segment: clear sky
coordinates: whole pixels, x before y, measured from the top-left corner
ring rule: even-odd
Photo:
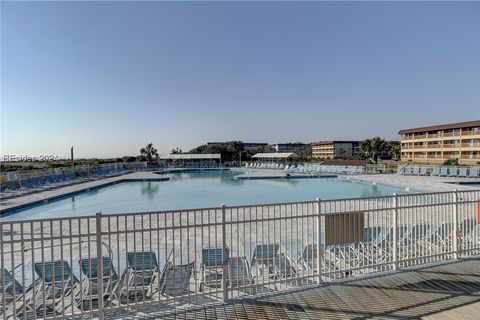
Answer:
[[[248,142],[308,142],[327,139],[362,139],[376,135],[395,140],[399,129],[419,126],[480,119],[480,2],[370,2],[245,2],[172,3],[166,2],[42,2],[30,3],[1,1],[1,153],[23,155],[49,154],[67,156],[71,145],[75,146],[77,157],[106,157],[138,154],[138,149],[150,141],[165,154],[174,146],[186,150],[208,141],[241,140]]]

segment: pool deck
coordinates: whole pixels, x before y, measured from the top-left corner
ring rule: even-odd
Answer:
[[[134,318],[138,320],[169,319],[427,319],[431,320],[442,319],[477,319],[480,312],[480,258],[476,256],[470,258],[466,258],[363,277],[341,280],[314,286],[305,287],[251,297],[238,298],[222,303],[181,310],[174,310],[156,315],[148,314],[138,314]]]
[[[129,173],[122,175],[72,184],[46,190],[30,193],[11,198],[2,199],[0,202],[0,216],[3,211],[12,210],[54,199],[74,194],[87,190],[117,183],[127,181],[164,181],[169,180],[169,177],[160,175],[153,172],[136,172],[132,173]]]
[[[424,192],[438,192],[458,190],[480,190],[480,178],[464,178],[448,177],[426,176],[407,176],[395,174],[370,174],[368,175],[352,175],[347,177],[352,180],[367,182],[390,186],[404,189],[408,188],[409,191]],[[457,184],[466,182],[471,183],[478,183],[477,187],[476,185]]]

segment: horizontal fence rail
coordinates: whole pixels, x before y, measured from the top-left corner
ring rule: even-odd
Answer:
[[[298,287],[444,260],[480,254],[479,191],[457,191],[439,193],[396,195],[383,197],[312,201],[262,205],[234,206],[176,211],[102,215],[0,223],[0,319],[113,318],[132,317],[139,313],[159,312],[173,308],[207,304],[259,293]]]

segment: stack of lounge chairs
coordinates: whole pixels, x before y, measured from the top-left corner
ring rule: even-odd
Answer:
[[[424,166],[399,166],[397,170],[397,174],[404,175],[409,175],[424,176],[431,175],[429,176],[450,177],[478,178],[479,174],[478,167],[453,167],[445,166],[439,167],[435,166],[430,169]]]
[[[271,169],[282,170],[290,172],[307,174],[312,175],[317,175],[325,173],[332,174],[362,174],[366,172],[365,167],[361,166],[342,166],[324,165],[308,163],[303,164],[301,163],[296,164],[288,163],[286,164],[253,162],[251,163],[246,163],[245,166],[247,168],[264,169]]]
[[[7,198],[59,187],[85,181],[105,178],[120,175],[127,172],[123,165],[109,165],[107,166],[101,166],[88,170],[82,167],[74,169],[64,169],[56,168],[56,169],[27,173],[7,172],[2,178],[0,190],[0,194],[2,198]]]

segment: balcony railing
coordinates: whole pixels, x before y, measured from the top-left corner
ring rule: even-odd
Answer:
[[[443,148],[446,149],[456,149],[460,148],[460,144],[443,144]]]
[[[462,148],[475,147],[480,147],[480,142],[476,142],[478,143],[463,143],[461,144]]]
[[[460,157],[460,155],[458,154],[444,154],[444,158],[449,159],[456,159]]]
[[[426,134],[422,134],[420,135],[416,135],[415,134],[414,139],[424,139],[428,136]]]
[[[204,304],[268,291],[299,287],[339,279],[456,258],[460,255],[479,254],[480,239],[475,219],[480,191],[457,191],[440,193],[395,195],[383,197],[312,201],[264,205],[221,207],[175,211],[102,215],[34,220],[0,222],[1,248],[0,271],[1,319],[112,318],[151,312],[158,313],[173,307]]]
[[[450,137],[459,136],[460,134],[460,132],[444,132],[443,135],[443,137]]]
[[[480,130],[463,130],[462,132],[462,136],[478,135],[480,135]]]
[[[461,159],[480,159],[480,155],[474,155],[462,154]]]

